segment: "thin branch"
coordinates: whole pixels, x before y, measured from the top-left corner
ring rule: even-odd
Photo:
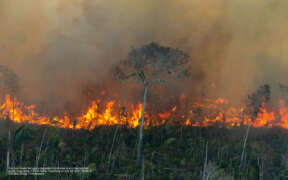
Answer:
[[[161,79],[154,79],[150,81],[150,84],[158,82],[159,83],[167,83],[168,81],[168,79],[165,80]]]

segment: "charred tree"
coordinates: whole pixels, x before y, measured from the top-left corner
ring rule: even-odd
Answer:
[[[133,79],[143,84],[143,91],[142,110],[139,129],[138,135],[137,154],[137,163],[140,167],[142,158],[142,146],[143,136],[144,118],[146,103],[147,96],[149,88],[155,83],[165,83],[170,80],[177,79],[188,76],[190,71],[189,62],[189,56],[181,50],[173,48],[161,46],[156,43],[152,42],[139,48],[132,48],[126,60],[121,61],[119,65],[115,69],[116,75],[120,80],[124,80]]]

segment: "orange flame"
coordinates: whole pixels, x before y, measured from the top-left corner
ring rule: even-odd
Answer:
[[[227,99],[219,98],[213,101],[213,100],[207,98],[201,103],[194,101],[187,114],[182,112],[177,115],[178,107],[174,106],[170,110],[160,112],[156,115],[144,114],[145,120],[144,127],[154,126],[158,126],[168,122],[168,119],[182,119],[180,123],[186,126],[209,126],[216,125],[229,128],[237,126],[250,124],[254,127],[270,127],[279,126],[288,129],[288,107],[283,100],[280,101],[280,107],[278,111],[268,111],[264,104],[259,108],[259,112],[256,117],[252,118],[244,111],[244,108],[239,108],[228,106],[229,103]],[[19,102],[15,97],[13,99],[10,95],[6,95],[4,103],[0,105],[0,119],[9,119],[16,123],[27,123],[39,125],[57,126],[61,128],[80,129],[86,129],[91,130],[98,126],[103,125],[107,126],[116,125],[124,125],[131,128],[136,128],[139,124],[139,120],[141,117],[142,104],[132,105],[129,107],[128,111],[124,110],[121,112],[120,104],[116,104],[116,101],[109,101],[104,104],[104,108],[100,108],[100,99],[91,102],[86,112],[77,117],[70,117],[68,113],[63,113],[63,115],[51,117],[38,114],[35,110],[35,105],[26,106],[23,102]],[[187,100],[186,95],[181,95],[179,99]]]

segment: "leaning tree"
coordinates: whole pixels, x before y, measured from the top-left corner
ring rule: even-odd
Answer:
[[[261,86],[258,89],[250,95],[248,95],[247,105],[247,112],[250,116],[251,117],[251,121],[248,125],[244,141],[241,155],[241,159],[240,166],[244,165],[243,164],[245,152],[247,141],[249,135],[249,131],[253,121],[254,121],[260,111],[260,107],[261,108],[263,103],[266,103],[270,101],[271,97],[271,93],[270,86],[266,84]]]
[[[145,108],[146,104],[146,99],[149,88],[155,83],[165,83],[169,81],[169,80],[173,80],[188,76],[190,71],[189,60],[189,55],[185,53],[179,49],[162,46],[153,42],[138,48],[132,48],[126,59],[120,62],[115,71],[118,78],[121,80],[133,79],[143,84],[144,92],[142,104],[142,111],[140,120],[140,124],[138,133],[137,156],[137,164],[141,166],[142,156],[142,145],[144,121]]]

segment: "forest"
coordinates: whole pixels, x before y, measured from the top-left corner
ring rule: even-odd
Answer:
[[[288,1],[278,0],[142,0],[24,0],[0,0],[0,179],[7,180],[79,180],[245,180],[288,180],[288,59],[287,17]]]
[[[184,127],[180,125],[176,125],[172,126],[168,124],[151,128],[145,131],[143,139],[143,169],[137,165],[136,158],[136,148],[137,130],[122,126],[117,129],[117,126],[103,126],[95,128],[93,131],[81,130],[64,130],[56,127],[10,124],[12,141],[11,148],[11,167],[88,167],[91,173],[50,173],[40,176],[35,176],[39,179],[139,179],[139,176],[144,176],[145,179],[222,179],[286,179],[287,175],[287,146],[288,134],[286,130],[281,128],[251,128],[244,160],[241,164],[241,155],[243,148],[243,135],[245,134],[247,127],[237,127],[230,129],[215,126],[211,127]],[[1,179],[32,179],[36,178],[32,176],[7,176],[6,171],[6,157],[8,140],[7,136],[1,136],[0,144],[1,160]],[[7,130],[0,134],[8,133]],[[3,121],[1,127],[5,127]]]
[[[271,108],[271,87],[267,84],[262,85],[248,95],[244,106],[238,109],[229,105],[227,100],[219,98],[214,101],[204,96],[197,102],[180,95],[180,100],[169,110],[162,112],[153,111],[153,99],[148,92],[153,91],[155,83],[169,89],[169,83],[191,77],[190,56],[180,49],[163,46],[153,42],[137,48],[132,47],[128,57],[111,69],[116,79],[124,84],[134,81],[142,88],[142,101],[132,113],[125,107],[113,107],[116,102],[110,101],[101,106],[101,100],[93,100],[87,112],[77,117],[64,113],[58,116],[40,115],[34,105],[27,105],[16,98],[21,89],[18,85],[19,79],[16,73],[4,66],[0,66],[2,89],[3,94],[0,109],[1,136],[0,140],[1,162],[1,179],[142,179],[201,179],[206,180],[239,179],[287,179],[288,154],[286,142],[288,138],[287,125],[287,108],[284,99],[278,113]],[[286,91],[287,87],[281,83],[280,88]]]

